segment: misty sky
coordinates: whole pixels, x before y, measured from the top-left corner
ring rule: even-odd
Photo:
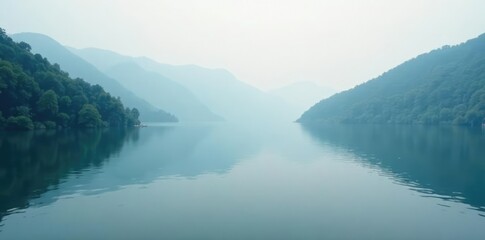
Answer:
[[[95,47],[107,49],[133,56],[147,56],[164,63],[177,64],[194,64],[214,68],[226,68],[242,80],[262,89],[269,89],[300,81],[311,81],[341,90],[348,88],[377,76],[409,58],[447,44],[456,44],[485,33],[485,0],[444,0],[440,1],[408,0],[400,1],[380,0],[368,1],[358,0],[340,1],[306,0],[291,1],[283,0],[104,0],[0,0],[0,27],[5,28],[8,33],[37,32],[49,35],[64,44],[78,48]]]

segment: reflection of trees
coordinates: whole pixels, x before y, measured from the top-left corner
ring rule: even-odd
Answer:
[[[78,172],[91,167],[101,166],[106,159],[119,152],[126,141],[137,141],[138,129],[121,130],[117,129],[102,129],[100,130],[67,131],[39,131],[3,133],[0,138],[0,218],[7,214],[9,209],[27,207],[31,198],[36,198],[50,188],[55,187],[69,174]]]
[[[483,188],[485,184],[485,135],[478,129],[474,129],[455,127],[398,126],[368,125],[322,125],[318,126],[304,125],[303,127],[312,136],[320,141],[343,147],[362,157],[365,161],[384,170],[403,183],[417,187],[418,191],[431,194],[437,194],[445,199],[467,203],[476,208],[485,211],[485,192]]]

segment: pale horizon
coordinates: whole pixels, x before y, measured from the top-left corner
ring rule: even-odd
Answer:
[[[77,48],[100,48],[131,56],[145,56],[160,62],[175,65],[193,64],[210,68],[222,68],[231,72],[239,79],[255,87],[266,91],[299,82],[313,82],[321,86],[343,91],[373,78],[409,59],[445,45],[455,45],[476,37],[485,32],[485,16],[481,10],[485,8],[485,1],[396,1],[391,3],[387,1],[347,1],[343,2],[327,1],[216,1],[136,1],[62,1],[56,0],[40,1],[19,1],[5,0],[0,13],[0,24],[10,34],[25,32],[34,32],[48,35],[65,45]]]

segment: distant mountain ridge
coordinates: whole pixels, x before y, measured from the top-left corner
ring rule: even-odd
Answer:
[[[118,80],[121,84],[135,92],[140,96],[157,106],[173,113],[182,121],[220,121],[224,119],[213,112],[205,105],[189,90],[184,86],[158,73],[141,68],[136,61],[136,58],[121,55],[111,51],[92,48],[81,49],[68,48],[70,51],[91,63],[106,74]]]
[[[291,108],[278,98],[266,93],[247,84],[239,80],[227,70],[221,69],[210,69],[194,65],[185,65],[177,66],[159,63],[154,60],[144,57],[130,57],[121,55],[111,51],[93,48],[85,49],[70,49],[76,54],[101,69],[108,70],[114,66],[124,62],[133,61],[144,69],[150,72],[155,72],[181,85],[189,90],[198,99],[213,112],[229,121],[263,121],[267,120],[288,121],[295,121],[294,117],[288,109]]]
[[[140,119],[143,121],[176,121],[177,119],[172,115],[155,107],[125,88],[115,80],[107,76],[101,72],[94,66],[77,56],[53,39],[45,35],[36,33],[19,33],[11,35],[11,38],[16,41],[22,41],[26,42],[32,47],[32,51],[41,54],[47,58],[53,63],[58,63],[62,69],[68,72],[71,77],[79,77],[92,84],[98,84],[108,91],[114,96],[120,97],[125,104],[130,107],[136,107],[140,112]]]
[[[437,124],[451,124],[476,126],[485,121],[485,33],[478,37],[456,46],[445,46],[414,58],[365,83],[321,101],[307,111],[300,117],[299,122],[362,123]]]
[[[124,86],[156,106],[175,114],[181,121],[221,121],[223,118],[213,113],[203,104],[187,89],[179,84],[157,73],[148,71],[142,68],[134,62],[124,62],[114,66],[105,72],[108,75],[119,81]]]

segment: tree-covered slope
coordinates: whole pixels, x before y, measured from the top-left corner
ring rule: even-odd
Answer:
[[[15,43],[0,27],[0,129],[28,130],[38,128],[81,127],[116,126],[127,126],[139,123],[138,118],[138,109],[125,109],[119,98],[115,98],[105,91],[98,85],[91,85],[79,78],[75,79],[70,78],[67,73],[63,72],[57,64],[52,65],[39,54],[31,54],[29,45],[25,42]]]
[[[441,124],[439,123],[477,126],[485,119],[485,34],[476,38],[456,46],[445,46],[441,48],[419,56],[404,63],[374,79],[321,101],[308,110],[300,117],[299,122],[332,122],[355,123],[397,123],[410,124],[414,123],[431,124]]]
[[[98,84],[112,94],[113,96],[120,97],[123,102],[129,107],[136,107],[140,112],[140,119],[143,121],[176,121],[177,119],[172,115],[155,107],[143,99],[137,96],[132,92],[124,87],[114,79],[107,76],[100,71],[95,67],[81,58],[74,54],[52,38],[38,33],[20,33],[10,36],[16,41],[23,41],[32,46],[32,51],[43,55],[50,61],[54,63],[58,63],[63,70],[68,72],[73,77],[78,77],[83,79],[92,84]]]

